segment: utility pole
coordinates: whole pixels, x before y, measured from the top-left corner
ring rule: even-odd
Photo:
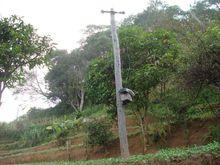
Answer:
[[[115,75],[116,93],[116,102],[117,110],[118,122],[119,136],[120,144],[121,156],[124,158],[128,158],[129,156],[129,151],[127,135],[126,124],[125,114],[123,108],[122,102],[120,98],[119,91],[122,87],[121,67],[121,66],[119,42],[116,29],[115,20],[115,14],[123,14],[126,12],[116,12],[112,9],[109,11],[100,11],[103,13],[110,13],[111,19],[111,31],[113,47],[114,55],[114,65]]]

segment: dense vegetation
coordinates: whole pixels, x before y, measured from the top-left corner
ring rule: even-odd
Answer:
[[[220,21],[219,0],[202,0],[193,5],[188,11],[183,11],[177,6],[169,6],[158,1],[153,1],[143,12],[125,19],[118,27],[122,65],[123,86],[132,89],[135,93],[134,101],[126,106],[126,114],[135,117],[139,127],[139,132],[142,136],[144,150],[146,151],[148,146],[155,144],[165,146],[167,139],[172,133],[174,126],[183,126],[187,147],[188,123],[194,121],[219,120],[220,108]],[[109,141],[119,136],[112,132],[110,127],[117,120],[115,102],[115,92],[113,58],[109,27],[90,25],[85,31],[87,36],[82,42],[80,47],[69,53],[64,50],[54,50],[48,54],[47,59],[50,64],[49,71],[45,78],[50,90],[44,94],[47,98],[58,103],[55,107],[47,109],[32,108],[27,114],[8,124],[0,123],[0,139],[17,140],[19,142],[9,145],[0,145],[4,149],[33,146],[54,140],[58,140],[58,145],[64,145],[68,138],[77,134],[85,134],[85,145],[92,146],[107,146]],[[144,162],[146,158],[158,158],[169,159],[172,152],[177,156],[188,156],[190,152],[197,153],[197,149],[204,151],[207,146],[203,148],[187,149],[183,151],[170,150],[162,151],[155,155],[139,156]],[[209,131],[204,133],[204,144],[214,141],[219,141],[210,145],[219,147],[220,133],[220,125],[210,125]],[[139,161],[139,157],[131,157],[129,161],[134,162]],[[113,161],[120,163],[125,160],[118,159]],[[42,62],[40,58],[39,61],[34,61],[34,65]],[[0,52],[1,59],[4,53]],[[17,75],[12,75],[12,80]],[[152,119],[149,123],[148,117]]]

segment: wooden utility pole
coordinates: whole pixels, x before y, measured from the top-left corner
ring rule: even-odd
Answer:
[[[119,42],[116,29],[115,20],[115,14],[124,14],[124,12],[116,12],[112,9],[109,11],[100,11],[103,13],[110,13],[111,19],[111,32],[113,45],[114,57],[114,65],[115,75],[116,93],[116,102],[117,108],[118,124],[119,134],[120,144],[121,156],[124,158],[128,158],[129,156],[129,150],[127,136],[126,123],[125,114],[123,108],[122,102],[120,98],[119,91],[122,87],[121,67],[121,66]]]

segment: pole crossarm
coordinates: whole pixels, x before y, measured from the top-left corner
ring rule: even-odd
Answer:
[[[123,11],[117,12],[112,9],[109,11],[101,10],[101,13],[105,14],[104,13],[118,14],[125,14],[125,12]]]

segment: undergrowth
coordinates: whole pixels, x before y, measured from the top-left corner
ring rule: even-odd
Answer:
[[[134,155],[128,158],[127,160],[122,158],[112,158],[93,160],[86,161],[66,162],[61,162],[43,163],[39,163],[25,164],[28,165],[37,165],[41,164],[48,165],[83,165],[101,165],[105,164],[106,165],[125,164],[146,164],[151,160],[155,159],[164,161],[168,162],[176,158],[180,158],[185,159],[183,158],[188,158],[193,155],[202,154],[208,154],[206,153],[212,154],[217,157],[220,157],[220,151],[219,153],[220,146],[220,142],[213,142],[203,146],[196,146],[188,148],[183,148],[167,149],[163,149],[158,152],[155,154],[138,155]]]

